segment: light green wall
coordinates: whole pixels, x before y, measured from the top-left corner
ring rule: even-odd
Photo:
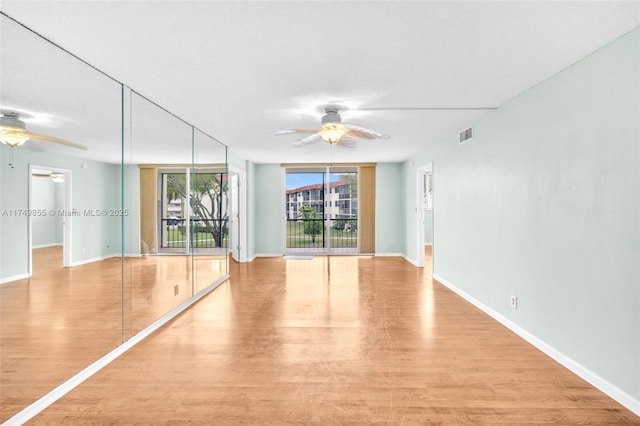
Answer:
[[[253,179],[255,210],[255,214],[253,222],[253,228],[255,239],[255,255],[268,255],[283,254],[284,248],[284,233],[283,229],[284,207],[283,179],[282,168],[277,164],[256,164],[254,168]]]
[[[376,253],[381,254],[402,254],[406,243],[403,230],[405,226],[403,211],[399,207],[405,205],[405,199],[398,185],[402,180],[402,168],[400,163],[378,163],[376,167],[376,206],[375,210],[376,218]]]
[[[24,147],[14,149],[14,168],[10,168],[7,164],[0,164],[0,197],[2,209],[28,209],[29,164],[72,170],[72,207],[81,211],[85,209],[121,209],[121,179],[119,166],[30,150]],[[72,245],[71,262],[75,263],[120,253],[121,239],[120,216],[80,216],[70,218],[72,226]],[[3,237],[0,241],[3,256],[0,262],[0,279],[22,275],[28,273],[28,222],[26,216],[2,216],[0,222]],[[7,161],[9,148],[4,145],[0,145],[3,152],[2,159]],[[87,168],[80,167],[83,162]]]
[[[69,159],[73,175],[72,204],[74,208],[82,210],[87,209],[120,209],[122,204],[121,177],[121,166],[96,162],[82,161],[87,165],[86,169],[78,168],[80,161],[75,159]],[[96,217],[80,215],[82,216],[72,218],[72,264],[83,261],[121,253],[122,236],[121,216],[115,216]]]
[[[64,192],[57,189],[65,187],[63,183],[56,183],[46,176],[40,177],[33,177],[31,186],[32,192],[32,200],[31,209],[38,211],[56,211],[64,207],[63,203],[59,203],[58,194]],[[48,214],[46,215],[36,215],[32,217],[32,243],[33,247],[57,245],[62,245],[62,217]]]
[[[406,193],[416,192],[415,170],[410,164],[420,165],[434,161],[435,273],[634,398],[640,399],[640,166],[640,64],[640,30],[636,30],[512,100],[474,123],[474,139],[463,145],[458,145],[456,134],[403,163]],[[410,240],[415,231],[414,201],[406,202],[407,237],[406,254],[416,256],[416,245]],[[510,295],[518,296],[518,307],[515,311],[509,304]]]
[[[2,162],[0,166],[0,204],[2,208],[0,219],[1,238],[0,242],[2,257],[0,257],[0,280],[10,277],[28,274],[29,263],[28,252],[28,224],[26,216],[17,216],[7,212],[17,209],[28,209],[28,190],[29,172],[28,167],[22,159],[24,151],[14,148],[14,158],[15,168],[11,168],[8,164],[10,157],[10,147],[0,143],[0,152],[2,152]]]
[[[240,156],[232,149],[228,147],[227,152],[227,158],[228,166],[237,168],[243,171],[247,171],[247,161]]]

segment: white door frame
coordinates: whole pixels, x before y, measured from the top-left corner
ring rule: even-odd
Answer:
[[[72,239],[72,202],[71,198],[72,190],[72,171],[68,169],[64,169],[55,167],[29,164],[29,178],[28,189],[29,193],[28,200],[28,207],[29,211],[33,211],[32,194],[33,196],[32,183],[32,174],[34,169],[50,171],[54,173],[62,173],[64,176],[64,212],[62,212],[63,224],[63,267],[71,267]],[[28,216],[28,260],[29,276],[33,275],[33,257],[32,253],[33,247],[33,237],[31,216]],[[57,215],[62,213],[58,211],[54,212],[48,211],[47,215],[53,214]]]
[[[424,243],[425,221],[423,197],[423,175],[430,171],[433,175],[433,162],[430,162],[417,167],[416,180],[416,214],[416,266],[420,267],[424,267],[425,262],[424,257]],[[434,215],[432,211],[431,229],[432,235],[432,256],[435,249],[434,226],[433,227]]]
[[[238,205],[238,217],[232,218],[232,206],[235,201],[233,198],[229,204],[229,212],[230,226],[237,230],[236,235],[238,235],[238,241],[233,241],[231,237],[232,233],[231,229],[229,230],[230,238],[230,249],[232,256],[237,262],[242,263],[247,262],[247,246],[248,242],[246,228],[246,207],[247,203],[246,186],[246,172],[229,165],[229,176],[236,175],[238,180],[238,189],[235,193]],[[230,188],[231,197],[234,197],[234,190]]]

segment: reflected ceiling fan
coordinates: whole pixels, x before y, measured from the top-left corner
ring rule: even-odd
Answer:
[[[296,140],[292,143],[294,147],[299,147],[314,143],[322,140],[332,145],[339,145],[347,147],[352,147],[358,139],[388,139],[389,136],[380,132],[360,126],[343,122],[339,112],[340,108],[335,106],[327,106],[325,109],[325,114],[322,118],[321,123],[321,128],[313,129],[290,129],[277,131],[273,133],[274,136],[287,134],[300,133],[310,133],[310,135]]]
[[[0,143],[7,145],[11,147],[11,160],[9,164],[13,169],[13,148],[20,146],[31,139],[55,143],[83,150],[87,150],[86,146],[55,137],[43,135],[27,131],[25,123],[20,118],[30,118],[29,114],[22,114],[12,110],[0,109]]]

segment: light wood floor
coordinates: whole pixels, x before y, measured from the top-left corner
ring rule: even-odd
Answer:
[[[429,274],[398,258],[345,257],[317,257],[311,260],[258,259],[249,264],[232,264],[230,280],[33,419],[33,424],[328,424],[590,424],[605,425],[639,424],[640,419],[430,278]]]
[[[139,258],[114,258],[70,268],[62,268],[62,247],[50,247],[34,250],[33,265],[33,276],[29,279],[15,281],[0,286],[0,422],[4,421],[108,352],[136,333],[191,296],[193,285],[199,290],[226,273],[226,258],[218,256],[151,256]]]

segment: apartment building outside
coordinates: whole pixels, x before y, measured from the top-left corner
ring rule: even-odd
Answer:
[[[288,220],[300,219],[299,211],[302,206],[309,206],[315,208],[320,218],[325,216],[329,222],[333,219],[357,219],[358,215],[358,196],[357,185],[343,180],[331,182],[327,190],[325,184],[313,184],[286,190],[286,214]]]

